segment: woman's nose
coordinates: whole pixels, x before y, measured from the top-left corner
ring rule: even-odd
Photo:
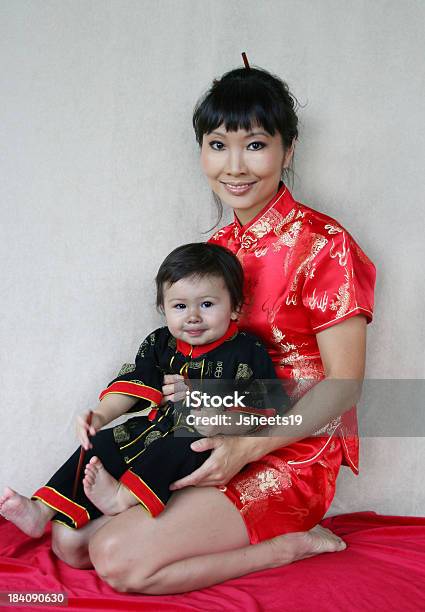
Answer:
[[[246,173],[246,166],[243,151],[238,149],[229,149],[227,160],[227,166],[226,170],[228,174],[236,176],[241,174]]]

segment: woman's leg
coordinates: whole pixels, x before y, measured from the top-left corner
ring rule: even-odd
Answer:
[[[112,519],[91,538],[89,546],[90,557],[97,572],[116,590],[155,594],[178,593],[206,587],[244,574],[285,564],[320,553],[345,549],[344,543],[330,532],[319,527],[305,533],[287,534],[256,545],[250,545],[246,528],[241,515],[225,495],[213,487],[183,489],[174,493],[165,510],[153,520],[139,507],[135,507]]]
[[[108,516],[102,516],[89,522],[83,527],[79,529],[73,529],[63,524],[55,522],[52,523],[52,549],[56,556],[69,565],[76,568],[83,569],[93,568],[88,552],[89,540],[99,528],[105,525],[112,517]]]

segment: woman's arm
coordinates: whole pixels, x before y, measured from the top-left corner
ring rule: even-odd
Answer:
[[[277,448],[284,446],[311,435],[335,418],[341,415],[358,402],[360,397],[365,367],[366,345],[366,319],[362,316],[356,316],[325,330],[316,335],[326,378],[317,384],[296,403],[285,415],[302,415],[302,425],[295,425],[282,427],[276,426],[265,431],[266,440],[261,441],[257,450],[258,454],[254,450],[254,458],[258,458]]]
[[[278,448],[282,447],[311,435],[332,420],[342,414],[359,400],[365,366],[366,342],[366,318],[359,315],[348,319],[321,332],[316,335],[326,378],[311,389],[284,415],[302,415],[302,425],[275,426],[262,431],[262,437],[252,437],[218,436],[197,441],[191,445],[193,450],[200,451],[215,449],[207,461],[193,473],[175,483],[173,489],[196,485],[201,486],[210,486],[227,483],[243,466]]]

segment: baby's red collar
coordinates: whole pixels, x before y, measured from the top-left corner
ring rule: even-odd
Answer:
[[[238,327],[236,322],[231,321],[227,330],[223,336],[217,340],[211,343],[202,345],[198,345],[194,346],[182,340],[177,339],[177,350],[183,354],[183,355],[193,357],[191,358],[196,358],[202,355],[211,351],[219,346],[238,332]]]

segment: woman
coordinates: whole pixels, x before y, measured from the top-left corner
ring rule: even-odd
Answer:
[[[342,461],[357,471],[357,440],[353,410],[342,416],[357,401],[365,366],[366,323],[372,319],[374,267],[347,232],[336,221],[294,201],[281,178],[291,164],[298,132],[294,100],[284,83],[265,71],[245,68],[232,71],[215,82],[194,111],[194,127],[201,150],[201,166],[215,195],[235,211],[235,221],[215,234],[212,240],[231,249],[239,258],[246,274],[246,299],[239,326],[260,336],[267,345],[279,376],[289,382],[292,395],[298,401],[288,414],[302,415],[302,426],[273,427],[262,437],[217,436],[194,442],[192,448],[198,451],[214,449],[209,459],[195,472],[175,484],[176,491],[163,514],[153,520],[137,506],[107,521],[104,516],[81,533],[79,546],[63,537],[57,544],[57,554],[70,563],[85,568],[92,562],[98,573],[116,590],[154,594],[177,593],[205,587],[243,574],[288,563],[323,552],[342,551],[346,546],[335,535],[317,525],[332,501],[337,473]],[[163,394],[173,400],[177,377],[166,379]]]

